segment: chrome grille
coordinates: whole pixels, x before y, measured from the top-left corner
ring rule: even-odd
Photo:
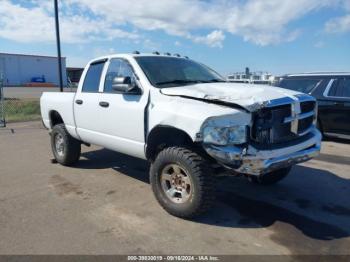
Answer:
[[[284,103],[281,105],[273,105],[262,109],[255,113],[254,118],[254,123],[252,129],[251,136],[252,140],[260,144],[276,144],[291,141],[299,138],[307,134],[312,126],[315,114],[316,101],[308,100],[304,97],[301,97],[301,99],[297,101],[290,99],[289,103]]]

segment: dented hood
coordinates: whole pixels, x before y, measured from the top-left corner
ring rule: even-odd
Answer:
[[[294,96],[301,93],[267,85],[259,85],[235,83],[205,83],[203,84],[197,84],[178,87],[161,88],[161,94],[172,96],[179,96],[189,98],[205,100],[215,102],[222,102],[242,107],[251,112],[261,108],[271,100],[273,100],[285,97],[289,97],[293,99],[298,99]]]

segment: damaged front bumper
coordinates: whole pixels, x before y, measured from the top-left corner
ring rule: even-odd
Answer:
[[[310,132],[313,135],[307,140],[301,143],[283,148],[271,150],[259,150],[250,145],[245,148],[234,146],[227,146],[223,147],[212,145],[204,145],[204,148],[209,155],[215,159],[221,164],[232,169],[237,172],[252,175],[259,175],[263,174],[309,160],[319,154],[321,147],[322,134],[315,128]]]

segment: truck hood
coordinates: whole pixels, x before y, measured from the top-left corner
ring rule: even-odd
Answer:
[[[251,112],[255,111],[265,106],[269,101],[285,97],[289,97],[297,101],[296,95],[301,93],[276,87],[265,85],[242,84],[234,83],[205,83],[203,84],[197,84],[178,87],[170,87],[161,89],[162,94],[170,96],[178,96],[186,98],[190,98],[200,100],[216,103],[229,104],[244,108]]]

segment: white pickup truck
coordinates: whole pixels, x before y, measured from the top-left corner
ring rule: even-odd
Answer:
[[[220,172],[245,175],[251,181],[263,185],[276,183],[287,175],[293,165],[310,159],[320,153],[321,135],[316,127],[317,117],[317,103],[311,96],[300,93],[270,86],[228,83],[217,73],[206,66],[185,57],[154,54],[142,54],[136,53],[105,56],[89,62],[83,73],[76,93],[43,93],[41,100],[41,112],[44,125],[50,130],[52,149],[55,158],[61,165],[72,165],[79,160],[82,145],[95,144],[119,152],[150,161],[150,182],[156,198],[164,209],[175,216],[187,218],[195,216],[208,209],[214,198],[213,177]]]

